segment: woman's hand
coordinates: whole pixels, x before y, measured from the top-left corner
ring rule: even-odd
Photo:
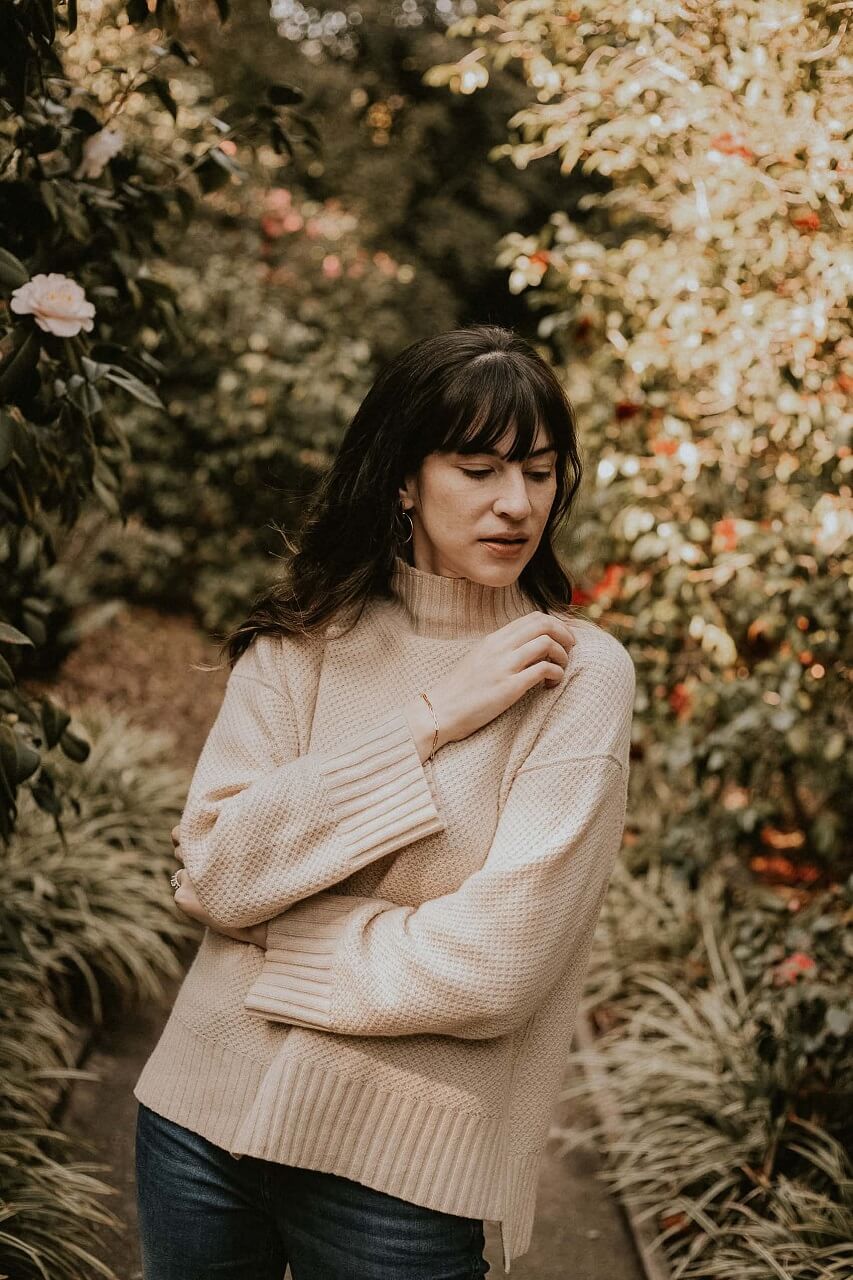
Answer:
[[[175,892],[174,899],[175,903],[184,914],[202,924],[213,931],[238,941],[249,943],[263,948],[266,944],[267,923],[263,922],[253,926],[241,928],[232,928],[224,926],[210,917],[198,898],[189,874],[183,866],[178,873],[179,886]],[[179,824],[170,831],[177,860],[183,864],[179,841]]]
[[[562,683],[575,638],[567,621],[538,610],[515,619],[482,639],[443,677],[430,686],[427,692],[434,705],[439,728],[437,747],[451,741],[464,739],[514,704],[527,691],[537,685],[553,688]],[[424,700],[419,697],[405,708],[422,758],[428,753],[434,734],[434,723]]]

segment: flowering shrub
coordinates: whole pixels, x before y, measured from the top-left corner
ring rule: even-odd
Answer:
[[[853,173],[853,84],[848,17],[838,9],[800,0],[782,10],[769,0],[683,8],[618,0],[604,5],[510,1],[500,11],[457,21],[450,31],[477,43],[458,63],[432,67],[429,83],[453,85],[464,69],[518,65],[532,100],[511,118],[512,138],[494,151],[521,169],[555,155],[570,184],[593,175],[598,183],[570,212],[558,207],[538,233],[507,235],[498,251],[512,290],[527,295],[575,405],[595,470],[566,556],[583,574],[578,600],[623,629],[638,671],[636,778],[659,802],[640,841],[695,872],[724,850],[737,849],[745,860],[784,849],[792,863],[819,867],[831,879],[843,862],[851,790],[849,662],[853,450],[849,439],[853,357],[848,315],[853,276],[849,224]]]
[[[508,121],[512,136],[494,152],[523,169],[547,156],[558,156],[570,201],[579,180],[595,178],[595,188],[552,214],[539,231],[506,235],[498,252],[512,292],[525,296],[574,403],[594,469],[565,556],[583,574],[577,600],[623,635],[638,669],[636,729],[625,859],[608,901],[591,1002],[620,1121],[608,1142],[614,1186],[646,1216],[654,1211],[679,1277],[807,1280],[851,1271],[849,1082],[853,1023],[849,835],[851,827],[850,599],[853,342],[850,335],[853,65],[847,12],[806,0],[749,0],[688,6],[659,3],[508,0],[498,12],[467,17],[450,28],[474,46],[459,62],[432,67],[428,81],[457,88],[474,62],[478,88],[495,68],[515,65],[530,89],[530,102]]]
[[[177,19],[170,5],[87,3],[69,4],[56,10],[67,26],[59,47],[53,2],[4,5],[0,17],[0,512],[0,844],[14,829],[20,786],[60,825],[62,803],[47,756],[56,746],[79,763],[88,750],[64,712],[46,697],[35,706],[21,691],[16,676],[55,659],[70,607],[54,570],[63,545],[84,507],[94,501],[113,517],[124,517],[122,489],[133,451],[125,414],[127,404],[164,412],[157,386],[165,365],[145,336],[159,333],[164,347],[178,344],[180,295],[152,266],[161,256],[160,238],[171,224],[186,227],[197,214],[199,197],[241,177],[235,137],[248,149],[269,142],[274,154],[295,153],[287,134],[288,114],[303,95],[293,86],[268,84],[264,103],[232,110],[230,125],[220,118],[229,105],[216,98],[193,53],[177,37]]]

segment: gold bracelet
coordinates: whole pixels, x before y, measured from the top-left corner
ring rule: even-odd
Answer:
[[[426,702],[432,714],[435,725],[435,731],[431,750],[427,760],[432,760],[435,751],[439,729],[437,720],[434,709],[426,693],[421,690],[420,695]]]

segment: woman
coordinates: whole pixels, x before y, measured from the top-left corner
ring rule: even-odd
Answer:
[[[562,1075],[596,920],[623,831],[634,686],[634,665],[620,642],[570,610],[572,588],[551,546],[557,525],[569,512],[582,475],[573,412],[553,372],[527,343],[501,327],[477,326],[438,335],[408,347],[382,371],[357,412],[305,521],[287,581],[272,588],[226,642],[232,667],[223,702],[196,766],[178,830],[177,905],[208,926],[158,1045],[138,1080],[137,1170],[145,1280],[280,1280],[289,1261],[294,1280],[458,1280],[485,1274],[483,1220],[500,1222],[505,1268],[529,1247],[539,1165]]]

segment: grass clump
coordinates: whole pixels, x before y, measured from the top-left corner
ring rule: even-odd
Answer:
[[[675,1280],[832,1280],[853,1274],[853,1167],[850,1160],[850,1085],[853,1057],[849,1032],[850,958],[839,943],[850,914],[851,886],[834,886],[793,919],[759,888],[734,902],[722,869],[709,873],[693,890],[673,868],[655,867],[637,875],[620,866],[614,875],[590,973],[586,1010],[599,1031],[593,1048],[573,1052],[575,1063],[593,1069],[564,1090],[563,1098],[592,1097],[601,1071],[619,1118],[616,1127],[602,1121],[592,1129],[607,1154],[603,1175],[641,1222],[651,1222]],[[572,1146],[578,1134],[555,1127],[551,1134]],[[792,941],[820,938],[808,951],[791,949]]]
[[[160,996],[164,979],[180,974],[179,948],[195,931],[174,909],[168,878],[174,866],[169,831],[180,816],[188,779],[169,763],[172,735],[143,731],[113,714],[90,709],[74,716],[93,746],[83,765],[56,759],[54,768],[73,799],[73,812],[63,815],[64,840],[26,792],[20,796],[18,824],[9,844],[0,851],[4,889],[0,942],[0,1272],[18,1280],[79,1280],[82,1275],[116,1279],[110,1268],[92,1253],[98,1227],[118,1224],[104,1202],[112,1189],[97,1176],[106,1167],[80,1161],[55,1121],[58,1100],[68,1080],[93,1077],[75,1067],[87,1031],[101,1021],[106,1006]]]

